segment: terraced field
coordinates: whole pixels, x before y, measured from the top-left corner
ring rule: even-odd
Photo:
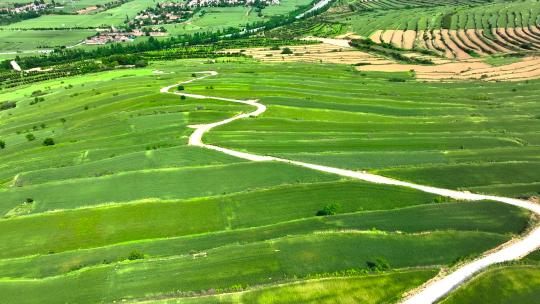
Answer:
[[[365,37],[369,37],[376,42],[385,42],[404,49],[426,49],[440,54],[451,59],[469,59],[480,56],[486,56],[494,54],[538,51],[540,47],[540,2],[535,0],[515,1],[410,1],[391,0],[372,1],[353,1],[345,5],[338,5],[336,9],[325,14],[325,21],[348,25],[348,30]]]
[[[344,67],[318,66],[312,76],[301,72],[307,65],[290,65],[285,75],[279,67],[268,66],[249,74],[234,73],[221,76],[226,81],[207,79],[199,85],[194,83],[190,88],[193,92],[242,97],[249,89],[252,96],[264,98],[268,109],[264,117],[232,123],[209,132],[206,142],[239,150],[358,170],[370,170],[402,179],[453,188],[515,196],[524,195],[537,195],[537,177],[533,168],[538,165],[536,137],[539,133],[534,128],[538,119],[535,114],[536,102],[528,96],[537,96],[536,82],[484,84],[470,83],[425,85],[413,81],[407,74],[359,73]],[[486,173],[472,182],[467,168],[481,169]],[[206,90],[207,86],[214,86],[213,91]],[[230,88],[222,83],[232,83]]]
[[[6,303],[149,301],[173,299],[183,302],[278,301],[283,298],[317,302],[322,296],[352,302],[368,298],[373,303],[398,300],[404,293],[434,276],[439,269],[502,244],[529,226],[530,212],[497,202],[453,202],[438,196],[401,187],[371,184],[284,163],[246,161],[186,144],[193,125],[217,121],[253,109],[249,106],[211,99],[185,98],[159,91],[172,83],[194,79],[191,73],[211,69],[219,71],[219,75],[183,85],[188,93],[238,98],[261,98],[269,109],[260,117],[239,121],[217,128],[205,136],[205,141],[227,147],[347,168],[371,170],[386,175],[420,180],[439,185],[512,195],[536,194],[538,156],[533,101],[537,93],[536,82],[498,85],[485,84],[495,95],[485,97],[477,84],[436,84],[426,88],[405,74],[361,73],[342,65],[262,64],[250,60],[225,58],[210,65],[204,60],[151,63],[148,68],[112,71],[45,82],[3,91],[0,98],[16,102],[18,107],[0,112],[0,138],[7,144],[0,152],[0,204],[2,237],[0,259],[0,291]],[[315,216],[322,209],[339,203],[337,216]],[[467,175],[481,165],[486,176]],[[47,137],[55,139],[53,147],[41,144]],[[45,99],[34,105],[32,95]],[[512,94],[514,87],[523,97]],[[448,94],[456,101],[449,104]]]

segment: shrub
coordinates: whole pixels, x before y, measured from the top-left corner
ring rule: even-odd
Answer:
[[[29,134],[25,134],[27,135],[25,136],[28,141],[32,141],[35,140],[35,136],[31,133],[27,133]]]
[[[177,88],[178,91],[184,90],[184,86],[183,85],[179,85]]]
[[[8,101],[0,103],[0,111],[9,109],[14,108],[16,107],[16,103],[15,102]]]
[[[281,54],[293,54],[293,52],[290,48],[286,47],[284,49],[283,47]]]
[[[181,95],[180,98],[181,100],[185,100],[186,98],[186,96],[185,95]]]
[[[341,209],[341,205],[338,203],[333,203],[326,206],[322,209],[318,211],[317,210],[316,216],[322,216],[335,215]]]
[[[130,260],[135,260],[144,259],[144,254],[138,251],[134,250],[128,255],[127,259]]]
[[[368,261],[367,260],[366,265],[370,271],[374,271],[379,272],[388,270],[391,268],[389,262],[384,258],[380,257],[376,259],[374,260],[376,261]]]
[[[434,203],[444,203],[448,201],[446,197],[442,196],[436,196],[433,200]]]
[[[6,141],[0,140],[0,149],[4,149],[6,145],[5,142]]]
[[[46,146],[51,146],[55,144],[54,140],[51,138],[47,138],[43,141],[43,145]]]

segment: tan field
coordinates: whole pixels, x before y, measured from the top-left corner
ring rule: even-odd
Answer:
[[[476,59],[467,60],[456,62],[449,62],[430,66],[424,65],[401,64],[395,63],[391,64],[360,66],[356,69],[363,71],[373,71],[396,72],[414,71],[417,78],[426,81],[446,81],[472,79],[491,81],[513,81],[531,79],[540,77],[540,57],[528,57],[519,62],[495,67]]]
[[[338,46],[334,44],[325,43],[311,45],[289,46],[293,54],[281,54],[282,50],[270,50],[270,48],[253,48],[247,49],[242,53],[264,62],[303,62],[349,64],[356,64],[360,63],[371,64],[388,64],[393,62],[389,60],[368,53],[356,50],[350,47]],[[229,52],[231,53],[240,52],[239,48],[222,51],[226,53]]]

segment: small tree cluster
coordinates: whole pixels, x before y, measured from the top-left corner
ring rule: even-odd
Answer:
[[[293,52],[290,48],[286,47],[282,49],[281,54],[293,54]]]
[[[54,139],[50,138],[45,138],[43,142],[43,145],[46,146],[51,146],[55,144]]]
[[[341,209],[341,205],[338,203],[334,203],[327,205],[322,209],[318,211],[317,211],[316,215],[319,216],[324,216],[335,215]]]

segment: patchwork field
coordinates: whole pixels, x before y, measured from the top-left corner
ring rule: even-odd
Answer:
[[[52,49],[56,47],[76,45],[88,37],[96,34],[98,28],[106,29],[111,27],[120,28],[125,25],[125,21],[132,19],[140,12],[148,8],[152,8],[164,1],[136,0],[127,1],[109,9],[101,8],[95,12],[84,14],[75,14],[77,10],[87,7],[112,3],[112,1],[92,0],[83,0],[81,1],[56,1],[56,5],[62,5],[57,14],[48,14],[7,25],[0,26],[0,53],[35,50],[40,49]],[[278,5],[264,7],[259,15],[253,7],[243,6],[210,6],[201,8],[194,16],[187,21],[169,24],[162,24],[158,25],[166,30],[168,36],[173,36],[206,32],[214,32],[226,30],[233,28],[243,29],[248,24],[265,22],[278,16],[285,16],[303,7],[309,7],[312,1],[304,0],[281,0]],[[145,37],[135,39],[136,42],[143,41]]]
[[[276,1],[62,0],[54,1],[0,0],[0,157],[0,303],[383,303],[416,304],[443,303],[536,303],[540,295],[540,0],[284,0]]]
[[[287,30],[279,29],[277,35],[310,35],[334,37],[349,33],[370,39],[377,43],[386,43],[405,50],[427,50],[450,59],[464,60],[497,54],[534,53],[540,50],[540,4],[537,0],[515,1],[417,1],[385,0],[377,1],[341,1],[319,17],[292,26]]]
[[[534,127],[538,118],[535,114],[536,81],[517,83],[455,83],[426,85],[415,81],[407,74],[390,74],[370,72],[355,72],[351,67],[322,65],[313,68],[303,64],[288,64],[285,71],[282,65],[264,65],[252,72],[230,71],[216,79],[210,78],[190,85],[189,90],[198,94],[215,94],[221,96],[248,98],[248,94],[264,101],[269,108],[263,117],[235,122],[215,129],[207,135],[206,141],[213,144],[250,152],[358,170],[369,170],[407,180],[459,189],[516,196],[538,194],[537,176],[533,168],[538,165],[537,131]],[[469,176],[475,176],[474,183]]]
[[[9,232],[0,235],[0,290],[6,303],[110,302],[117,301],[186,303],[312,301],[340,298],[344,303],[394,301],[437,274],[439,270],[498,246],[524,231],[532,221],[528,211],[497,202],[456,202],[439,196],[400,187],[366,183],[278,162],[251,162],[186,144],[192,125],[217,121],[253,110],[247,105],[159,93],[161,87],[193,78],[192,72],[216,70],[220,75],[185,84],[183,89],[190,93],[236,98],[259,98],[269,109],[261,116],[217,128],[205,136],[205,141],[236,149],[347,168],[369,170],[390,176],[482,192],[521,196],[537,194],[538,131],[533,128],[537,82],[497,85],[482,82],[494,95],[484,95],[477,83],[423,85],[406,74],[362,73],[344,65],[259,63],[245,58],[219,58],[213,63],[203,60],[153,62],[146,68],[118,70],[41,82],[3,91],[0,99],[16,102],[17,107],[0,112],[0,137],[6,144],[0,152],[0,230]],[[315,216],[325,206],[338,206],[335,216]],[[55,139],[53,147],[41,144],[48,137]],[[44,99],[34,104],[35,95]],[[522,97],[511,94],[515,88]]]

